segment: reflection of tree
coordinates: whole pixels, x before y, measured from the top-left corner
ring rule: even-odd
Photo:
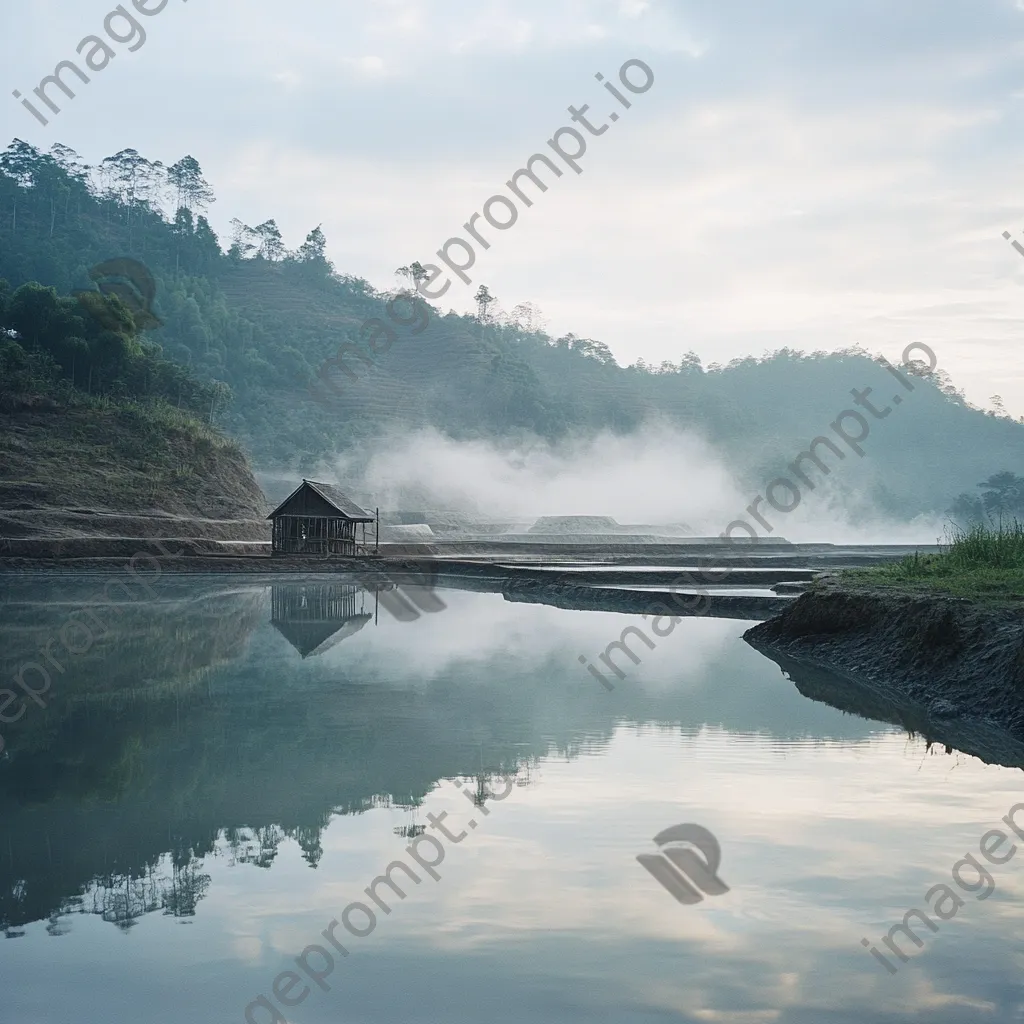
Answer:
[[[323,855],[323,849],[321,841],[322,827],[300,826],[290,832],[293,838],[297,841],[303,853],[303,857],[310,867],[315,869]]]
[[[525,786],[529,784],[530,778],[529,764],[525,764],[520,772],[519,767],[506,775],[480,772],[475,777],[476,785],[475,790],[472,794],[472,803],[478,807],[484,807],[485,803],[493,798],[494,792],[491,784],[494,779],[503,781],[507,778],[511,781],[512,776],[515,776],[515,785],[520,786]]]
[[[188,853],[183,858],[169,861],[170,875],[161,869],[160,863],[168,863],[168,858],[160,858],[160,862],[150,865],[140,874],[109,872],[86,886],[83,895],[62,899],[58,909],[49,914],[46,932],[53,938],[70,933],[70,917],[75,914],[91,914],[117,926],[123,932],[129,932],[143,915],[163,909],[164,914],[180,918],[194,917],[200,901],[206,896],[212,880],[211,876],[202,872],[202,861]],[[5,901],[0,901],[0,924],[7,938],[20,937],[26,933],[9,925],[16,916],[6,911],[5,904],[13,903],[16,907],[24,896],[15,885]]]
[[[70,926],[61,912],[55,912],[48,917],[47,932],[51,937],[60,937],[70,932]]]
[[[506,790],[499,777],[553,751],[567,758],[606,744],[620,721],[669,723],[691,734],[705,723],[804,736],[803,727],[770,695],[723,704],[720,685],[676,689],[655,697],[639,692],[613,709],[581,691],[577,681],[530,670],[496,652],[491,660],[458,662],[432,683],[407,687],[387,663],[359,663],[344,650],[300,664],[270,625],[253,630],[257,616],[266,617],[265,589],[237,583],[238,593],[225,592],[225,584],[178,583],[161,578],[174,602],[130,605],[117,619],[112,614],[105,661],[84,654],[73,666],[86,685],[66,710],[54,706],[4,731],[12,756],[0,764],[0,931],[38,922],[59,934],[77,914],[97,910],[128,925],[149,907],[186,921],[210,890],[200,860],[216,855],[231,863],[269,868],[283,842],[286,858],[302,856],[311,867],[326,862],[321,837],[329,819],[382,807],[416,807],[445,779],[462,778],[479,800]],[[66,623],[68,596],[44,591],[42,603],[28,589],[12,623],[9,605],[0,634],[0,663],[14,647],[27,658]],[[407,841],[415,837],[415,816],[390,822],[408,828]],[[155,893],[144,879],[151,870],[157,878]],[[74,897],[85,897],[87,910],[73,905]],[[79,588],[87,599],[96,585]]]
[[[211,876],[200,873],[201,862],[190,862],[183,866],[174,865],[170,884],[164,886],[162,894],[162,904],[165,915],[171,915],[177,918],[191,917],[195,915],[198,903],[206,895],[211,883]]]
[[[84,911],[101,916],[103,920],[115,924],[122,932],[128,932],[144,914],[152,912],[161,907],[159,883],[151,870],[141,877],[133,878],[128,875],[109,875],[97,884],[89,894],[91,898],[91,910]]]
[[[411,824],[413,825],[398,826],[393,829],[394,834],[407,839],[413,839],[425,832],[425,826],[418,824]]]
[[[492,796],[489,786],[489,777],[479,774],[476,777],[476,788],[473,797],[473,804],[478,807],[483,807],[488,799]]]
[[[249,864],[263,868],[269,868],[277,856],[280,843],[288,837],[297,843],[307,864],[315,869],[323,856],[322,835],[332,816],[330,812],[323,812],[316,822],[285,828],[274,825],[254,829],[234,828],[225,830],[224,837],[231,854],[230,865]]]
[[[270,868],[277,855],[279,846],[286,834],[281,828],[275,825],[271,825],[253,829],[231,829],[227,831],[226,838],[232,854],[231,864],[250,864],[263,868]]]

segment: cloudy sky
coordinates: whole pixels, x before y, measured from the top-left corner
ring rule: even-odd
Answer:
[[[61,140],[92,162],[127,146],[167,163],[193,153],[218,192],[211,219],[224,238],[235,215],[252,225],[274,216],[293,248],[321,221],[337,268],[391,288],[397,265],[427,261],[535,151],[569,120],[567,106],[587,104],[598,127],[616,110],[621,118],[589,143],[579,176],[568,170],[507,232],[490,231],[491,249],[479,252],[470,287],[456,281],[440,304],[468,311],[476,285],[486,283],[507,309],[529,300],[541,307],[553,333],[575,332],[607,342],[620,362],[675,360],[692,348],[709,364],[790,345],[811,350],[859,344],[896,360],[909,342],[926,341],[971,400],[984,406],[998,392],[1013,415],[1024,415],[1024,260],[1001,235],[1006,229],[1024,246],[1024,11],[1020,0],[774,0],[301,0],[175,0],[144,21],[147,39],[134,53],[114,42],[116,57],[43,128],[9,93],[28,93],[89,34],[102,33],[111,0],[36,0],[4,10],[0,56],[8,97],[0,107],[0,135],[44,147]],[[651,66],[655,85],[625,110],[594,78],[616,81],[621,64],[633,57]]]

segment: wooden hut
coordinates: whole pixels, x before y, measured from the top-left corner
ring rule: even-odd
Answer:
[[[346,497],[339,489],[332,485],[304,479],[299,487],[275,510],[267,517],[273,523],[272,555],[351,556],[366,550],[366,524],[375,522],[375,518]],[[357,529],[361,526],[362,535],[361,543],[357,543]]]

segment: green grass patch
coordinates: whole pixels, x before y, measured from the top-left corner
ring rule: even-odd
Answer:
[[[980,525],[967,530],[954,529],[936,554],[913,553],[896,562],[867,569],[848,570],[840,574],[844,582],[887,587],[918,593],[937,591],[954,596],[1004,602],[1024,602],[1024,524],[1015,521],[995,529]]]

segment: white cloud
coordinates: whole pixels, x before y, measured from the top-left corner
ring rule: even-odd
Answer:
[[[299,12],[264,0],[225,0],[217,5],[172,5],[149,23],[146,47],[104,71],[44,130],[12,100],[0,115],[0,131],[45,146],[60,138],[94,161],[129,144],[166,163],[190,151],[200,159],[219,191],[217,217],[277,218],[293,246],[322,221],[339,267],[390,286],[395,265],[427,258],[568,118],[567,105],[590,103],[593,118],[607,117],[616,104],[593,79],[636,55],[651,64],[657,81],[603,137],[590,139],[582,177],[568,173],[478,260],[477,272],[508,307],[532,299],[548,313],[552,330],[601,338],[623,362],[672,360],[693,347],[710,363],[781,346],[832,349],[858,343],[897,355],[909,341],[925,340],[975,402],[999,391],[1013,414],[1024,414],[1024,373],[1015,357],[1024,309],[1024,262],[1000,236],[1005,229],[1024,239],[1024,209],[1016,172],[1023,146],[1024,45],[1016,40],[1020,16],[997,0],[946,0],[939,13],[911,5],[873,4],[853,12],[799,0],[774,5],[653,0],[388,0],[372,4],[311,0]],[[52,0],[11,10],[0,54],[11,88],[28,89],[102,19],[87,17],[78,0]],[[472,289],[457,287],[444,300],[468,311]]]

